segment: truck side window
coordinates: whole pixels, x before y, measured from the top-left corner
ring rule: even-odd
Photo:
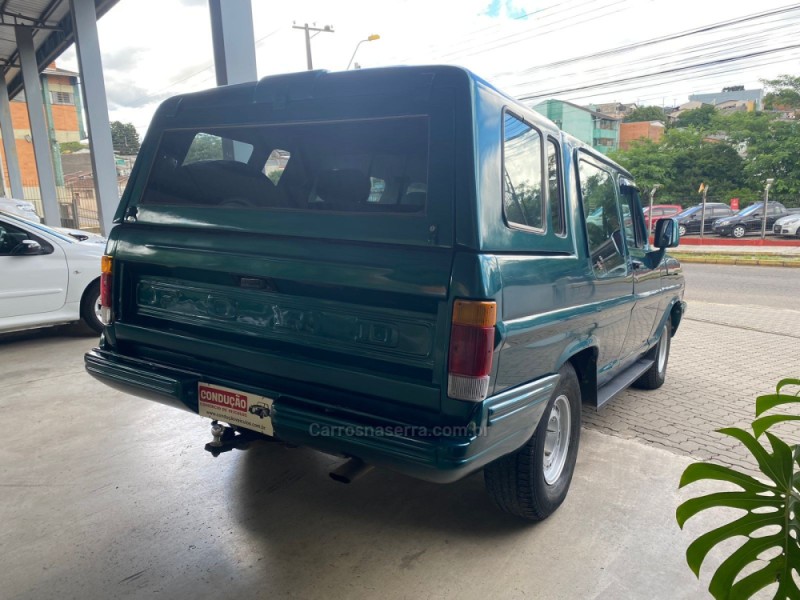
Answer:
[[[624,243],[619,203],[617,193],[617,187],[611,173],[581,159],[579,165],[580,187],[590,255],[595,275],[599,278],[627,275],[627,269],[624,257]]]
[[[623,225],[626,241],[629,248],[640,248],[644,246],[645,235],[637,215],[640,211],[641,203],[638,190],[634,187],[630,185],[620,185],[620,194],[622,202],[623,221]],[[663,209],[654,209],[653,217],[663,216]]]
[[[562,189],[562,175],[560,155],[560,150],[558,145],[553,139],[548,139],[547,146],[548,195],[551,226],[554,234],[561,236],[566,234],[564,199]]]
[[[503,178],[503,203],[506,218],[509,224],[532,229],[540,232],[544,232],[544,206],[542,180],[542,139],[538,132],[511,114],[506,114],[504,121]]]

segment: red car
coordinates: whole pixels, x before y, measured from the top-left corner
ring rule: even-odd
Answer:
[[[683,211],[682,205],[654,205],[652,208],[652,216],[650,213],[650,206],[644,206],[644,214],[646,222],[649,226],[651,231],[653,231],[658,220],[669,217],[673,217]]]

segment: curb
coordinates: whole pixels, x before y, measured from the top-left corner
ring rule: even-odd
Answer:
[[[800,268],[800,261],[789,261],[761,259],[737,258],[707,258],[700,256],[678,256],[677,259],[682,263],[692,263],[715,264],[731,265],[750,266],[765,266],[795,268]]]

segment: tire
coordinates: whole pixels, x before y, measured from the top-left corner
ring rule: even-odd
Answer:
[[[562,503],[566,497],[574,471],[579,447],[581,410],[581,395],[578,379],[572,364],[566,363],[559,371],[560,376],[558,384],[531,439],[517,451],[499,459],[484,468],[484,480],[486,489],[495,504],[503,511],[528,520],[541,521],[553,513]],[[561,435],[555,440],[554,427],[561,430]],[[546,443],[552,450],[546,454]]]
[[[103,325],[96,310],[100,303],[100,285],[99,281],[95,281],[85,291],[82,299],[80,312],[83,323],[97,333],[101,333],[103,329]]]
[[[662,329],[658,343],[646,353],[645,358],[653,361],[651,367],[638,379],[632,385],[637,388],[653,390],[661,387],[665,381],[671,343],[671,333],[669,319]]]
[[[679,235],[680,237],[684,237],[686,235],[687,231],[685,226],[683,225],[679,225]]]
[[[741,225],[737,225],[732,229],[732,233],[733,237],[738,238],[736,239],[741,238],[745,236],[746,232],[745,226]]]

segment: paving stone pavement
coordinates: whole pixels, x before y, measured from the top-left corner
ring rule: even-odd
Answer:
[[[754,417],[755,397],[772,391],[779,380],[786,377],[800,377],[800,310],[692,302],[672,344],[666,382],[658,391],[628,389],[598,411],[586,406],[583,412],[583,422],[586,427],[623,438],[631,438],[700,460],[708,460],[752,471],[756,465],[748,451],[734,439],[716,432],[718,428],[734,426],[748,428]],[[796,427],[780,432],[786,441],[795,443],[799,435]]]

